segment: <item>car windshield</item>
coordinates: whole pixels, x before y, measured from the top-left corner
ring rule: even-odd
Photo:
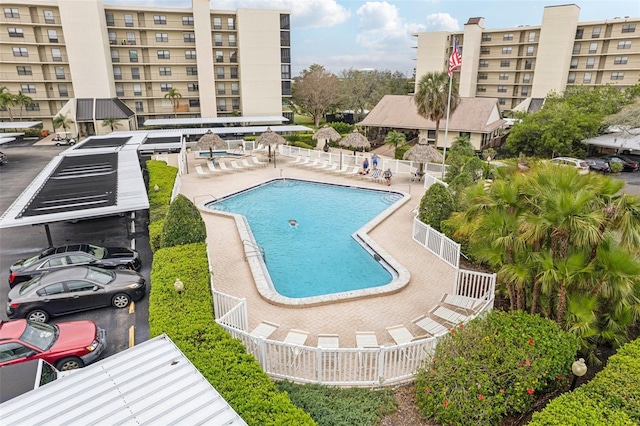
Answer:
[[[98,268],[94,267],[87,267],[87,273],[86,278],[92,281],[97,282],[103,285],[109,284],[110,282],[114,280],[115,276],[113,272]]]
[[[21,265],[22,267],[26,267],[31,265],[35,262],[41,258],[41,254],[34,256],[24,260]]]
[[[37,287],[40,282],[42,275],[40,275],[35,277],[23,284],[19,291],[19,294],[22,295],[27,293],[32,289],[36,287]]]
[[[27,325],[20,339],[22,341],[38,348],[43,351],[48,350],[55,343],[58,334],[58,330],[56,326],[51,325],[44,323],[27,321]]]
[[[103,259],[105,257],[106,251],[103,247],[96,246],[91,244],[89,244],[89,254],[90,254],[99,259]]]

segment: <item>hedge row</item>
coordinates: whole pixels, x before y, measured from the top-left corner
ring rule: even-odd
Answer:
[[[171,195],[178,169],[168,165],[164,162],[151,160],[146,162],[146,165],[149,176],[149,188],[148,195],[150,206],[149,218],[151,223],[157,220],[164,219],[168,210],[171,198]]]
[[[564,394],[550,402],[544,410],[534,414],[530,426],[562,425],[575,426],[589,425],[596,426],[639,425],[640,419],[640,339],[636,339],[620,348],[616,354],[609,359],[607,366],[590,381],[572,392]]]
[[[206,241],[206,226],[197,207],[188,199],[184,195],[179,194],[170,205],[168,214],[164,221],[163,226],[161,240],[161,247],[169,247]]]

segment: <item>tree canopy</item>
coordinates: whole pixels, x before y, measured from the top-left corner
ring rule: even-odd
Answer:
[[[294,79],[294,84],[292,90],[292,100],[294,107],[302,112],[307,113],[313,118],[315,127],[320,125],[320,120],[325,113],[339,104],[340,100],[340,86],[337,76],[325,70],[323,66],[316,64],[312,64],[309,68],[302,71],[300,76]]]
[[[441,119],[445,118],[447,113],[447,106],[449,105],[451,114],[456,109],[459,103],[458,86],[456,80],[451,80],[451,100],[449,104],[449,83],[450,79],[447,72],[428,72],[420,78],[416,92],[414,96],[414,101],[420,115],[435,122],[435,144],[437,144],[438,133]]]

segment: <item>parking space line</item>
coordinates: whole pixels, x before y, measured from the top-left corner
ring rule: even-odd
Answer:
[[[129,347],[133,347],[135,344],[135,327],[133,324],[129,329]]]
[[[134,314],[135,312],[135,302],[131,301],[131,302],[129,306],[129,314]]]
[[[134,235],[135,233],[135,212],[131,212],[131,222],[130,231],[131,235]],[[135,241],[135,237],[133,238],[131,238],[131,244],[130,242],[131,248],[131,249],[135,250],[136,243]]]

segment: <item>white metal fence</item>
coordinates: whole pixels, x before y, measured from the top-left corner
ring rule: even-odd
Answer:
[[[448,264],[457,269],[459,266],[460,248],[460,244],[457,243],[416,218],[414,218],[413,233],[413,239],[433,253]]]

